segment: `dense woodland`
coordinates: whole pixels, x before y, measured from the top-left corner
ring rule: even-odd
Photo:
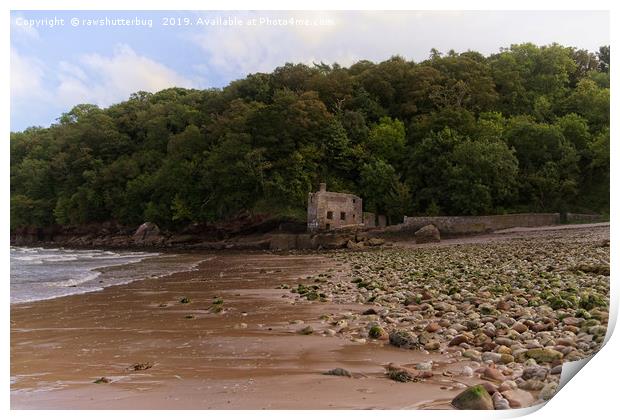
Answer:
[[[355,193],[363,197],[365,210],[387,214],[394,223],[404,215],[469,215],[529,211],[609,212],[610,107],[610,47],[602,47],[595,53],[559,45],[541,46],[521,43],[487,57],[472,51],[461,53],[431,51],[429,59],[416,63],[396,56],[379,64],[362,60],[347,68],[334,64],[286,64],[269,74],[254,73],[221,89],[196,90],[173,88],[154,93],[137,92],[124,102],[103,109],[87,104],[77,105],[48,128],[37,127],[11,133],[11,227],[85,224],[112,220],[127,226],[151,221],[169,229],[196,223],[219,221],[246,212],[304,218],[308,193],[326,181],[330,190]]]

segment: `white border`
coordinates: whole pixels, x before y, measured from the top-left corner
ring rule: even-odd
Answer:
[[[260,2],[247,0],[215,0],[211,1],[179,0],[168,2],[158,0],[144,1],[111,0],[103,1],[65,0],[10,0],[4,2],[2,36],[3,64],[1,72],[3,94],[1,124],[7,143],[1,157],[5,172],[2,184],[3,200],[2,213],[4,221],[0,235],[8,242],[9,234],[9,163],[8,148],[10,84],[8,59],[9,55],[9,10],[44,10],[63,9],[86,10],[306,10],[555,10],[611,10],[610,43],[615,45],[618,33],[617,7],[613,1],[591,0],[587,2],[570,0],[560,2],[537,0],[507,1],[471,0],[466,2],[454,0],[414,1],[396,1],[384,0],[380,2],[365,1],[319,0],[295,3],[278,0],[265,0]],[[6,249],[2,260],[5,306],[2,322],[4,336],[3,363],[4,392],[2,396],[3,411],[13,418],[45,417],[50,419],[81,418],[85,416],[96,419],[117,416],[127,417],[146,416],[157,419],[167,419],[173,416],[183,416],[202,419],[206,416],[239,416],[257,418],[290,418],[313,419],[317,416],[333,418],[345,416],[360,418],[370,418],[398,416],[414,416],[418,418],[470,418],[475,419],[509,417],[525,414],[523,410],[503,412],[456,412],[429,411],[410,413],[401,413],[354,411],[311,412],[307,411],[273,411],[269,412],[253,411],[238,412],[222,411],[160,411],[156,412],[116,411],[112,413],[104,411],[13,411],[9,412],[9,299],[8,295],[9,259]],[[558,418],[604,419],[615,416],[619,372],[617,356],[620,350],[617,337],[611,336],[605,347],[543,408],[530,415],[531,419]],[[612,305],[610,323],[617,319],[618,299],[616,273],[617,253],[615,243],[617,229],[614,221],[611,228]],[[618,156],[615,131],[618,112],[618,103],[616,94],[611,96],[612,133],[611,160]],[[611,179],[612,190],[611,205],[612,220],[616,221],[617,171],[612,164]],[[617,86],[617,61],[614,50],[612,57],[612,86]]]

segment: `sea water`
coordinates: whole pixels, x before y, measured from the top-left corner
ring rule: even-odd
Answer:
[[[44,248],[10,247],[10,285],[11,303],[29,302],[100,290],[104,287],[118,284],[122,284],[149,277],[158,277],[176,272],[194,269],[203,260],[205,256],[163,254],[148,252],[98,250],[80,250],[61,248]]]

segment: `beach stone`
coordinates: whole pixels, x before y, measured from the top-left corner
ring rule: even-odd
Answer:
[[[496,337],[494,341],[497,345],[508,347],[513,345],[514,344],[514,340],[511,339],[506,337]]]
[[[519,389],[510,389],[512,390],[503,391],[502,393],[503,397],[507,399],[511,408],[519,408],[528,407],[532,405],[535,401],[533,397],[529,392]]]
[[[535,360],[540,363],[547,363],[563,359],[563,354],[559,351],[547,348],[534,348],[536,349],[531,349],[527,351],[526,356]]]
[[[421,228],[414,233],[415,239],[417,244],[440,242],[440,233],[436,226],[430,224]]]
[[[482,351],[486,353],[487,352],[494,352],[497,346],[496,343],[495,343],[491,341],[486,341],[488,342],[483,342],[480,346]]]
[[[510,354],[501,354],[501,355],[499,363],[505,364],[509,364],[514,362],[515,358]]]
[[[383,327],[376,325],[372,327],[371,327],[367,335],[371,338],[379,340],[387,340],[389,339],[389,335]]]
[[[389,341],[392,345],[403,348],[412,349],[420,347],[419,344],[418,336],[410,331],[401,329],[393,331],[389,334]]]
[[[468,343],[474,338],[470,335],[462,334],[456,336],[449,342],[449,346],[457,346],[464,343]]]
[[[432,322],[427,325],[425,329],[427,332],[432,333],[437,331],[441,329],[441,327],[438,323],[434,322]]]
[[[335,330],[331,329],[327,329],[323,332],[328,336],[335,336],[337,334]]]
[[[567,317],[562,320],[562,321],[565,325],[569,326],[573,326],[577,327],[583,323],[584,319],[582,318],[571,317]]]
[[[482,360],[480,352],[476,350],[472,349],[468,349],[468,350],[463,351],[462,356],[474,361],[480,361]]]
[[[501,382],[505,380],[504,376],[498,369],[490,367],[488,367],[483,370],[482,378]]]
[[[430,372],[420,372],[401,366],[391,363],[386,366],[386,375],[391,379],[398,382],[416,382],[422,379],[432,377],[434,373]]]
[[[299,334],[305,335],[309,335],[313,334],[314,330],[312,326],[309,325],[299,330],[298,331]]]
[[[381,238],[371,238],[367,240],[367,244],[372,247],[384,245],[385,244],[385,240]]]
[[[515,381],[510,380],[506,380],[499,385],[498,390],[501,392],[513,389],[517,389],[518,387]]]
[[[497,348],[496,352],[502,354],[512,354],[512,349],[506,346],[502,345]]]
[[[500,392],[496,392],[492,395],[492,399],[493,403],[495,409],[498,410],[510,409],[510,406],[508,400],[504,398],[502,394]]]
[[[424,345],[424,349],[430,351],[438,350],[440,347],[440,343],[437,341],[429,341],[428,343]]]
[[[543,367],[537,366],[531,366],[533,367],[528,367],[523,370],[522,379],[527,380],[535,378],[543,380],[547,377],[547,369]]]
[[[555,366],[550,369],[549,374],[554,375],[560,375],[562,372],[562,365],[560,364]]]
[[[493,383],[488,382],[484,382],[479,385],[481,385],[486,389],[490,396],[491,395],[492,395],[499,390],[497,388]]]
[[[136,244],[143,244],[145,245],[154,244],[162,241],[163,238],[160,235],[160,231],[159,227],[155,224],[151,222],[146,222],[140,225],[133,235],[133,239]]]
[[[324,373],[325,375],[336,376],[351,377],[353,376],[350,371],[347,370],[343,368],[336,368],[328,371]]]
[[[472,377],[474,373],[474,370],[469,366],[464,366],[461,370],[460,374],[462,375],[460,376],[471,377]]]
[[[438,302],[434,304],[434,308],[440,311],[445,312],[456,312],[458,308],[454,305],[446,302]]]
[[[361,250],[365,248],[365,246],[364,242],[356,242],[352,240],[348,240],[346,246],[347,248],[353,250]]]
[[[520,334],[526,332],[528,329],[528,327],[522,323],[518,322],[518,323],[513,324],[511,328]]]
[[[491,361],[495,363],[499,362],[501,359],[502,355],[498,353],[488,352],[484,352],[481,357],[483,362],[484,361]]]
[[[559,338],[555,340],[556,344],[558,345],[570,347],[574,347],[575,345],[575,341],[569,338]]]
[[[605,326],[597,325],[595,326],[593,326],[588,329],[588,333],[593,335],[596,336],[605,336],[607,329]]]
[[[544,388],[545,384],[541,381],[538,379],[529,379],[524,382],[519,384],[519,388],[524,390],[531,391],[538,391]]]
[[[493,410],[494,406],[492,398],[487,391],[482,385],[475,385],[466,389],[455,397],[451,402],[454,407],[458,409],[471,410]]]
[[[553,382],[550,382],[545,385],[541,390],[539,394],[539,398],[545,401],[549,400],[555,395],[557,388],[557,384]]]

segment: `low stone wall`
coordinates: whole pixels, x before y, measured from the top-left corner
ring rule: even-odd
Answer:
[[[489,215],[485,216],[452,216],[430,217],[406,217],[402,224],[386,228],[386,231],[393,231],[393,233],[412,233],[424,226],[431,224],[435,225],[443,235],[454,236],[461,235],[487,233],[492,231],[517,227],[533,227],[560,224],[560,217],[559,213],[525,213],[523,214]]]
[[[566,223],[594,223],[606,221],[605,217],[601,215],[595,214],[588,214],[566,213]]]

